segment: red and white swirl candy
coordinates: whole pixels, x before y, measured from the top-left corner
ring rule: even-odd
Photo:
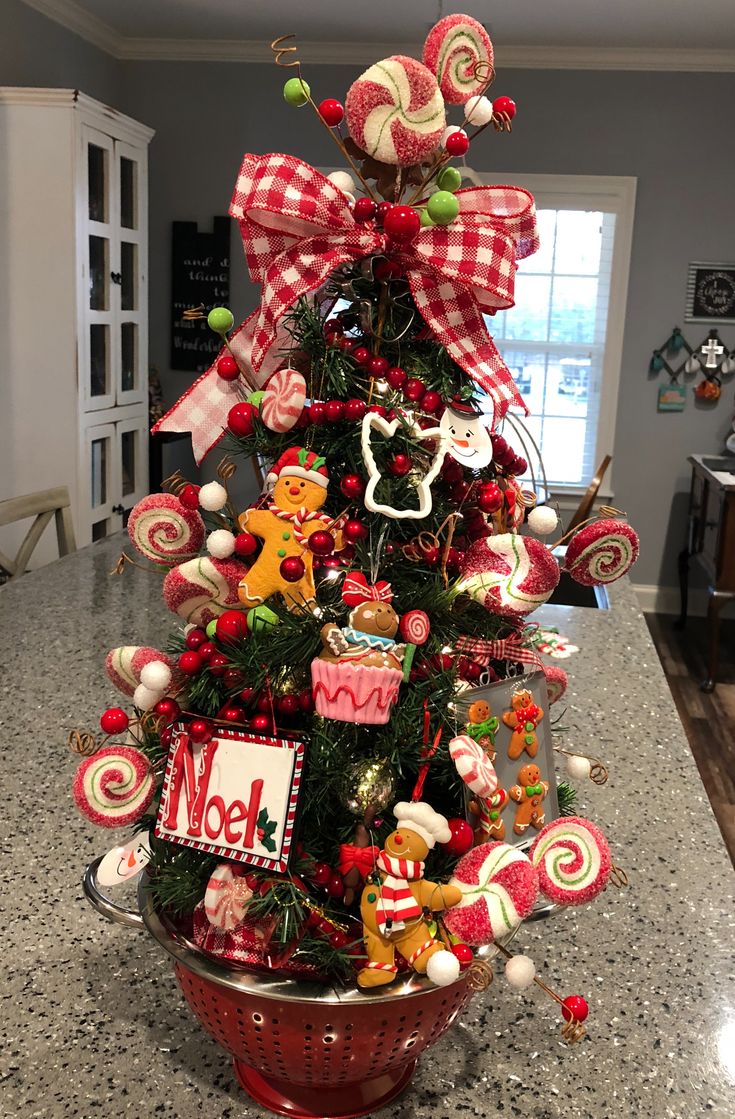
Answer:
[[[548,700],[550,704],[557,702],[564,694],[567,688],[569,680],[567,673],[561,667],[543,665],[543,669],[545,676]]]
[[[423,161],[439,145],[446,123],[444,102],[435,78],[429,69],[409,56],[395,55],[372,65],[349,88],[345,103],[347,126],[351,137],[360,148],[378,160],[392,165],[407,166]]]
[[[168,608],[189,623],[205,626],[226,610],[242,608],[238,594],[239,583],[249,569],[245,564],[229,559],[221,560],[204,556],[200,556],[174,568],[166,575],[163,585],[163,596]]]
[[[401,616],[399,627],[400,633],[405,642],[419,646],[424,644],[430,635],[430,619],[424,611],[417,609],[407,611]]]
[[[550,597],[559,581],[560,571],[557,561],[546,546],[534,538],[511,532],[476,540],[465,554],[462,567],[463,590],[485,606],[490,612],[506,616],[522,616],[530,613]]]
[[[423,63],[437,78],[444,100],[451,104],[464,104],[471,97],[483,92],[492,74],[494,53],[492,43],[483,26],[476,20],[466,15],[452,14],[443,18],[432,28],[426,40],[423,53]]]
[[[128,531],[131,542],[144,557],[161,566],[172,566],[198,555],[203,545],[205,532],[203,520],[197,510],[189,509],[174,494],[160,493],[145,497],[133,507],[128,522]]]
[[[244,877],[238,874],[231,864],[221,863],[209,878],[204,900],[205,913],[210,924],[225,931],[231,931],[241,923],[246,914],[253,892],[247,884]]]
[[[577,531],[568,545],[566,556],[566,569],[575,581],[583,585],[594,586],[612,582],[625,575],[638,558],[639,538],[634,529],[626,522],[618,519],[606,518],[587,525]]]
[[[586,819],[571,816],[554,820],[541,830],[529,849],[529,856],[539,875],[540,888],[549,899],[560,905],[579,905],[587,903],[599,895],[607,884],[612,868],[612,859],[606,838],[598,827]]]
[[[498,777],[495,769],[488,756],[479,744],[470,735],[459,735],[449,742],[449,752],[459,775],[471,791],[485,799],[489,799],[498,788]]]
[[[267,428],[278,433],[285,433],[294,427],[302,413],[306,396],[306,383],[302,374],[293,368],[284,368],[274,373],[268,381],[260,404],[260,417]]]
[[[105,663],[106,672],[110,680],[119,691],[128,696],[132,696],[141,682],[140,675],[143,668],[148,664],[159,661],[173,669],[173,661],[169,656],[151,647],[139,646],[125,646],[112,649],[107,655]]]
[[[153,798],[155,787],[155,780],[152,768],[145,754],[133,747],[119,745],[101,749],[81,763],[75,776],[72,791],[77,806],[82,814],[99,826],[111,828],[127,826],[135,823],[144,815]]]
[[[482,843],[462,857],[456,867],[450,884],[459,888],[462,897],[459,903],[446,911],[444,919],[448,929],[466,943],[475,946],[488,945],[509,935],[530,915],[538,895],[538,875],[527,855],[518,849],[501,842]]]

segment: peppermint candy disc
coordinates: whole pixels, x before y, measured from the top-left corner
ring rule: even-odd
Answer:
[[[147,664],[157,661],[161,661],[169,667],[173,669],[173,660],[167,655],[152,647],[138,646],[123,646],[114,648],[107,654],[105,665],[107,675],[116,688],[124,694],[132,697],[137,687],[141,682],[140,673]]]
[[[564,694],[568,685],[568,676],[564,669],[557,666],[550,666],[544,665],[543,669],[545,676],[548,700],[550,704],[557,702]]]
[[[205,533],[203,520],[197,510],[188,509],[174,494],[160,493],[147,496],[135,505],[130,514],[127,527],[131,542],[144,557],[161,566],[172,566],[196,556],[202,548]]]
[[[527,854],[503,842],[481,843],[465,855],[456,866],[450,884],[459,888],[462,898],[459,903],[446,911],[444,919],[448,929],[466,943],[475,946],[488,945],[511,934],[531,912],[538,894],[538,875]]]
[[[432,28],[426,40],[423,53],[423,63],[436,76],[444,99],[449,104],[464,104],[472,96],[483,92],[492,74],[494,53],[492,43],[483,26],[473,18],[463,14],[453,14],[443,18]]]
[[[528,614],[548,600],[557,585],[560,577],[559,565],[549,549],[541,541],[514,533],[504,533],[475,541],[465,554],[462,567],[464,582],[463,589],[491,612],[506,616],[522,616]]]
[[[306,396],[306,382],[301,373],[294,369],[284,368],[274,373],[268,381],[261,401],[260,416],[266,427],[277,433],[284,433],[292,429],[302,413]]]
[[[204,626],[227,610],[243,608],[238,593],[238,586],[248,570],[247,565],[231,559],[221,560],[204,556],[200,556],[174,568],[166,575],[163,585],[163,596],[169,610],[176,613],[188,623]]]
[[[146,756],[138,749],[122,745],[101,749],[81,763],[76,773],[72,789],[74,800],[82,814],[99,826],[111,828],[132,825],[142,817],[153,799],[155,783],[152,769]]]
[[[416,609],[408,611],[402,615],[399,625],[400,634],[406,642],[417,645],[423,645],[429,637],[430,631],[430,621],[428,616],[423,610]]]
[[[413,58],[397,54],[374,64],[355,81],[348,91],[345,103],[346,119],[350,136],[360,148],[381,162],[402,166],[421,162],[439,145],[446,123],[444,102],[436,80],[430,70]]]
[[[541,830],[528,851],[531,861],[538,871],[540,888],[549,899],[560,905],[582,905],[594,899],[604,890],[611,872],[612,860],[607,840],[599,828],[586,819],[572,816],[554,820]]]
[[[242,876],[237,874],[230,863],[222,863],[215,870],[209,879],[204,899],[205,912],[209,923],[213,926],[230,932],[239,925],[245,916],[253,893]]]
[[[472,792],[485,799],[489,799],[495,792],[498,786],[498,777],[495,769],[488,756],[479,744],[468,735],[461,735],[452,739],[449,744],[449,752],[459,775]]]
[[[582,585],[593,586],[613,582],[627,573],[637,559],[639,550],[639,538],[634,529],[625,521],[609,518],[596,521],[578,530],[569,543],[566,555],[566,569],[574,580]]]

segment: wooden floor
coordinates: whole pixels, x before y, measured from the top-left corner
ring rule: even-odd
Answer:
[[[721,622],[720,666],[717,686],[712,694],[701,693],[698,685],[705,678],[707,643],[705,618],[690,618],[684,631],[675,630],[673,616],[647,614],[646,619],[705,787],[731,857],[735,865],[735,620]]]

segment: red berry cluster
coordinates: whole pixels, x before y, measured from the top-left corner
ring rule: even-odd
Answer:
[[[525,458],[517,454],[514,450],[500,434],[493,432],[491,438],[493,449],[493,462],[507,475],[515,476],[524,474],[528,468],[528,463]]]

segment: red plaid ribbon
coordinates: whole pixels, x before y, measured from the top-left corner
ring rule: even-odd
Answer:
[[[515,661],[544,668],[541,658],[535,649],[527,645],[528,635],[521,630],[503,639],[487,640],[478,638],[462,637],[457,641],[456,647],[457,651],[470,657],[477,662],[486,666],[493,660],[504,661]]]
[[[474,187],[456,193],[461,212],[451,225],[424,227],[411,245],[389,244],[385,236],[371,226],[355,222],[346,195],[311,166],[289,155],[273,154],[244,157],[229,213],[238,219],[251,278],[262,285],[261,302],[254,331],[251,363],[257,371],[270,351],[281,318],[301,296],[318,289],[339,265],[388,250],[405,272],[415,301],[428,325],[456,361],[492,397],[501,416],[512,401],[524,406],[511,376],[487,332],[482,313],[512,307],[516,262],[539,248],[534,203],[529,192],[510,186]]]

